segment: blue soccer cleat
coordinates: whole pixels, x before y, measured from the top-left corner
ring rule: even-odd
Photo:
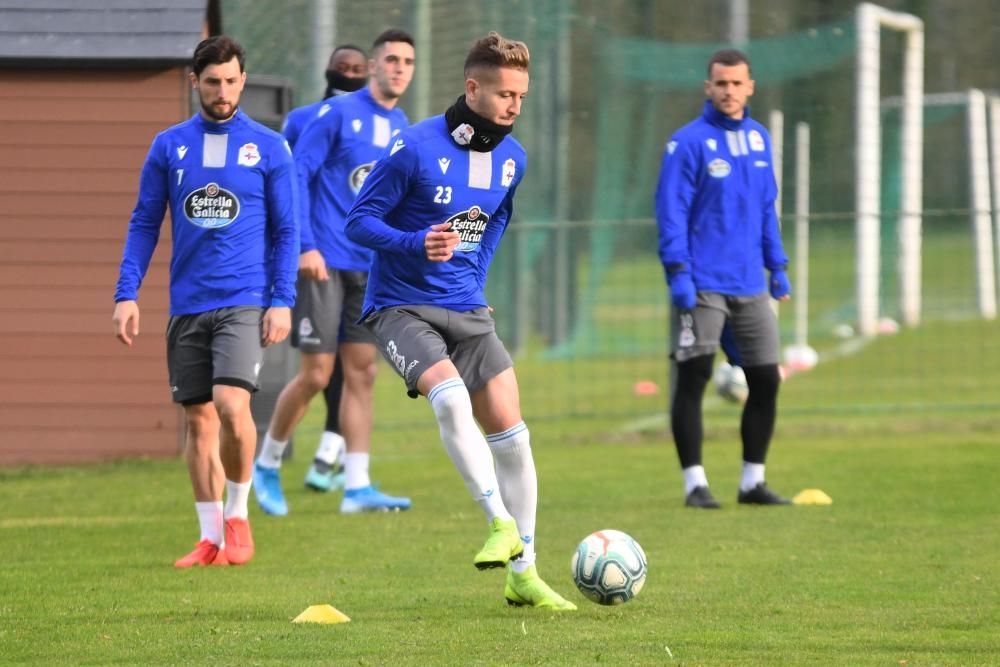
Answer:
[[[408,510],[411,506],[411,499],[404,497],[394,497],[383,493],[374,486],[370,486],[346,490],[339,511],[344,514],[349,514],[365,512],[376,512]]]
[[[252,477],[255,496],[261,508],[265,513],[276,516],[284,516],[288,514],[289,509],[282,490],[280,478],[280,470],[262,467],[255,462]]]

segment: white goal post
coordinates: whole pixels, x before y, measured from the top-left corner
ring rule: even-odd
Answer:
[[[921,308],[920,290],[922,201],[924,29],[922,20],[910,14],[888,10],[870,3],[861,3],[857,8],[856,117],[856,177],[857,293],[859,330],[862,335],[873,336],[878,332],[880,283],[881,153],[880,79],[880,31],[882,27],[906,33],[903,61],[901,155],[902,170],[900,228],[901,314],[904,325],[914,326],[919,323]]]

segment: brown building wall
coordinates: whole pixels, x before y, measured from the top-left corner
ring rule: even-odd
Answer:
[[[145,155],[156,133],[190,116],[188,87],[183,67],[167,70],[92,69],[0,71],[0,274],[0,460],[0,464],[99,460],[140,455],[163,456],[178,452],[180,414],[170,401],[165,363],[164,335],[168,306],[169,218],[163,225],[160,243],[140,293],[141,333],[130,350],[114,339],[111,318],[118,265]]]

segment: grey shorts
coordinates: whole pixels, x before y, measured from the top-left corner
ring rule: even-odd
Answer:
[[[458,312],[434,306],[399,306],[372,313],[365,319],[365,325],[371,330],[384,357],[405,381],[408,395],[413,399],[420,395],[416,385],[423,372],[441,360],[451,359],[471,394],[478,391],[490,380],[514,365],[511,357],[496,334],[494,321],[486,307],[467,312]]]
[[[367,272],[355,271],[344,271],[330,268],[328,281],[318,281],[300,277],[297,281],[297,297],[292,319],[291,345],[307,353],[336,353],[339,343],[376,343],[371,334],[364,326],[357,323],[360,317],[367,283]]]
[[[170,317],[166,333],[168,372],[173,401],[187,406],[212,401],[213,385],[227,385],[241,387],[252,393],[258,389],[258,376],[263,360],[262,334],[261,325],[264,309],[252,306],[237,306],[218,309],[197,314]]]
[[[683,314],[684,323],[682,327],[682,316],[676,307],[671,307],[671,356],[677,361],[682,362],[696,357],[715,353],[718,348],[723,326],[728,322],[733,333],[743,366],[749,367],[779,363],[780,343],[776,316],[770,305],[770,298],[767,293],[746,297],[729,296],[711,292],[698,292],[696,307],[690,314]]]

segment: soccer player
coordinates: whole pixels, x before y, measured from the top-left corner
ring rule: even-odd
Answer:
[[[373,169],[348,216],[347,235],[352,240],[375,250],[364,306],[364,323],[373,331],[381,351],[403,379],[410,397],[426,396],[435,415],[444,446],[491,527],[484,547],[472,559],[479,569],[508,567],[504,594],[509,603],[560,610],[576,609],[541,580],[535,566],[537,483],[528,430],[521,417],[518,386],[511,358],[497,336],[484,293],[487,270],[512,213],[514,193],[525,174],[526,151],[509,135],[529,87],[529,52],[525,45],[492,32],[475,43],[465,60],[465,94],[445,112],[403,131]]]
[[[264,442],[254,467],[255,495],[263,511],[276,516],[285,516],[289,510],[280,482],[280,465],[289,437],[308,409],[311,398],[328,384],[336,355],[340,357],[345,378],[340,410],[341,426],[346,443],[344,495],[339,509],[343,513],[410,509],[410,498],[390,496],[372,485],[368,472],[377,353],[371,333],[358,324],[372,253],[344,237],[345,218],[355,196],[376,160],[408,121],[402,110],[396,108],[414,72],[414,45],[409,33],[394,29],[383,32],[374,41],[369,62],[369,85],[353,93],[328,99],[328,110],[308,124],[296,144],[294,155],[299,178],[299,197],[302,214],[298,288],[299,298],[293,316],[292,344],[302,352],[300,369],[279,396]]]
[[[138,291],[157,243],[167,205],[171,213],[170,318],[167,330],[167,363],[173,400],[183,406],[186,430],[186,456],[202,537],[192,552],[175,562],[176,567],[247,562],[255,551],[246,511],[257,432],[250,411],[250,394],[256,390],[264,347],[284,340],[290,331],[299,248],[294,164],[284,137],[247,117],[237,106],[246,80],[244,48],[229,36],[215,36],[201,42],[194,51],[191,82],[202,109],[191,119],[156,135],[142,170],[137,202],[130,221],[116,292],[113,319],[116,337],[129,347],[139,332]]]
[[[322,100],[293,110],[287,115],[281,131],[293,149],[305,126],[318,116],[323,115],[329,110],[328,98],[360,90],[367,83],[367,56],[361,48],[350,44],[345,44],[335,48],[330,57],[325,72],[327,84]],[[339,411],[343,385],[342,365],[339,356],[335,358],[331,377],[323,393],[327,411],[325,425],[313,462],[308,471],[305,480],[307,488],[323,492],[335,491],[343,486],[345,477],[341,460],[346,444],[340,432]]]
[[[750,392],[742,414],[743,472],[737,499],[740,504],[777,505],[790,502],[772,491],[765,483],[765,459],[774,428],[779,383],[779,342],[777,322],[767,297],[787,301],[791,291],[786,271],[788,260],[783,248],[775,205],[777,190],[772,164],[770,140],[765,128],[750,117],[747,100],[755,92],[748,59],[740,50],[724,49],[711,56],[704,91],[707,99],[701,116],[676,132],[666,145],[655,200],[660,253],[671,291],[672,356],[677,368],[677,383],[671,409],[671,426],[684,478],[686,507],[719,508],[719,504],[711,494],[702,461],[702,400],[724,325],[729,325]]]

